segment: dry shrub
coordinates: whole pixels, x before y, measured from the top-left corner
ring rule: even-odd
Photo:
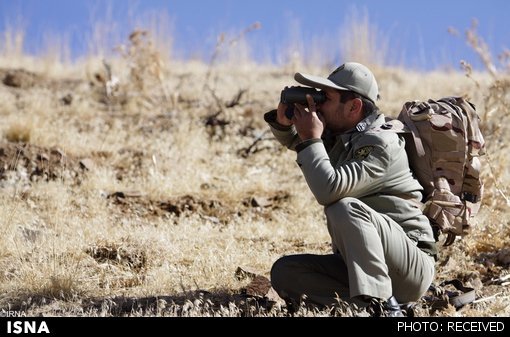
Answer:
[[[112,62],[103,61],[103,65],[104,69],[97,71],[91,76],[91,83],[95,84],[97,83],[102,86],[102,97],[100,101],[108,105],[110,108],[120,104],[124,111],[149,111],[161,106],[163,110],[169,99],[168,91],[164,82],[165,78],[166,67],[160,52],[157,49],[149,32],[144,30],[135,30],[129,35],[127,44],[122,44],[116,47],[115,51],[121,56],[121,60],[116,60],[115,67]],[[125,106],[132,103],[133,107]]]
[[[16,258],[9,264],[4,283],[9,286],[2,289],[5,293],[1,300],[4,305],[6,301],[11,305],[15,305],[20,302],[27,301],[31,298],[44,300],[70,300],[85,295],[85,290],[81,270],[81,256],[73,252],[67,251],[62,253],[46,254],[46,252],[39,253],[36,251],[41,250],[42,245],[32,242],[28,245],[20,245],[21,241],[17,243],[21,249],[22,246],[25,251],[16,251]]]
[[[44,286],[39,290],[39,294],[46,297],[60,299],[70,299],[79,293],[79,288],[78,283],[75,278],[71,275],[67,274],[68,275],[55,275],[51,276]]]
[[[12,66],[18,67],[20,63],[26,59],[24,52],[25,34],[24,30],[19,27],[13,27],[7,24],[4,28],[3,33],[0,37],[0,64],[5,63],[9,64],[12,68]]]
[[[237,35],[233,37],[229,37],[226,33],[222,33],[218,36],[216,45],[213,53],[209,61],[209,67],[205,77],[204,87],[213,91],[216,85],[216,83],[213,84],[209,83],[214,69],[218,62],[218,61],[222,59],[223,54],[227,53],[227,56],[231,58],[229,64],[233,61],[239,63],[240,59],[232,59],[235,51],[239,52],[238,48],[235,46],[244,45],[245,40],[245,36],[252,31],[257,30],[261,28],[261,24],[259,22],[255,22],[243,30]],[[247,57],[242,61],[246,62],[248,58]],[[215,83],[217,81],[217,77],[214,80]]]
[[[153,94],[153,91],[156,86],[161,86],[164,78],[164,64],[159,52],[156,49],[149,32],[144,30],[134,30],[129,36],[127,45],[122,45],[116,48],[127,62],[130,70],[129,75],[130,83],[134,89],[146,95]]]
[[[505,49],[499,56],[499,63],[494,61],[490,50],[484,39],[477,33],[478,22],[474,19],[470,28],[466,30],[466,38],[468,43],[480,58],[487,72],[490,76],[488,83],[484,85],[476,78],[472,66],[464,60],[460,62],[468,78],[473,80],[478,90],[483,92],[482,101],[483,105],[479,110],[482,123],[481,128],[486,140],[486,159],[489,169],[485,180],[487,199],[493,208],[504,209],[510,206],[510,202],[507,196],[506,189],[500,181],[506,179],[508,163],[506,152],[507,144],[504,143],[504,136],[508,134],[510,122],[510,64],[509,51]]]
[[[366,10],[360,14],[356,8],[351,8],[351,14],[347,16],[346,23],[341,31],[341,49],[340,51],[344,60],[349,61],[351,60],[365,64],[371,67],[376,66],[382,66],[388,61],[389,41],[372,22]]]
[[[29,143],[31,137],[32,131],[32,127],[31,123],[25,123],[15,122],[6,130],[4,135],[7,141],[17,143]]]
[[[477,31],[478,23],[474,19],[471,26],[466,32],[466,38],[468,43],[479,56],[491,78],[486,92],[484,95],[484,104],[482,118],[483,121],[489,121],[493,115],[498,119],[498,123],[488,123],[487,127],[492,128],[485,131],[492,133],[499,130],[501,118],[508,119],[510,115],[510,52],[506,49],[498,56],[499,64],[495,62],[488,46],[482,37],[480,37]],[[472,66],[463,60],[461,63],[466,73],[466,76],[474,80],[476,86],[480,89],[481,85],[473,76]]]

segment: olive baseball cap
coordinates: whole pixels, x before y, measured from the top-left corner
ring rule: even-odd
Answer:
[[[365,66],[361,64],[353,62],[347,62],[331,73],[327,79],[322,77],[300,73],[295,74],[294,79],[301,84],[321,89],[327,87],[335,89],[352,91],[361,95],[369,99],[373,102],[377,101],[379,94],[378,85],[372,72]]]

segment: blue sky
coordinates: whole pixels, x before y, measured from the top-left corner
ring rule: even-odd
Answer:
[[[98,22],[115,34],[120,40],[136,27],[144,27],[154,16],[167,18],[168,30],[173,39],[173,52],[175,57],[186,58],[196,54],[205,57],[213,52],[217,37],[221,32],[238,33],[255,22],[261,22],[261,29],[248,33],[247,37],[251,45],[255,46],[255,58],[278,60],[279,55],[291,39],[299,39],[305,46],[318,38],[324,43],[317,47],[326,50],[337,50],[339,32],[355,8],[359,12],[366,10],[371,22],[390,43],[390,62],[401,63],[410,67],[426,69],[441,67],[458,68],[459,60],[464,59],[475,65],[479,64],[476,54],[467,46],[463,33],[470,27],[473,17],[479,21],[478,31],[488,44],[495,56],[510,46],[510,0],[475,1],[439,0],[416,1],[406,0],[359,0],[355,1],[331,0],[151,0],[0,0],[0,32],[9,27],[22,27],[25,32],[25,50],[30,53],[41,53],[48,36],[65,35],[75,57],[90,51],[90,41]],[[448,33],[448,27],[455,28],[461,35],[456,37]],[[332,53],[325,52],[328,58]]]

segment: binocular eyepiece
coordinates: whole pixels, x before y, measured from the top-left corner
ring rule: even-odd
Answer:
[[[320,104],[326,102],[326,95],[323,91],[319,91],[314,88],[306,87],[295,86],[293,87],[287,87],[282,90],[281,95],[281,102],[285,104],[292,104],[296,103],[304,105],[308,105],[307,101],[306,96],[308,94],[312,96],[316,104]]]

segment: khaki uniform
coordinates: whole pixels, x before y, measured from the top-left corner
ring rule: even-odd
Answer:
[[[436,253],[435,242],[430,224],[419,208],[422,188],[410,171],[404,141],[396,132],[384,131],[385,117],[381,114],[373,114],[362,121],[351,131],[343,134],[324,137],[322,141],[312,140],[302,143],[293,127],[283,127],[275,122],[275,111],[267,113],[265,117],[278,141],[292,150],[297,151],[297,162],[312,192],[319,203],[325,207],[328,230],[332,239],[333,255],[298,255],[282,257],[274,265],[271,272],[272,285],[281,297],[297,300],[305,294],[309,301],[325,305],[335,304],[337,296],[348,301],[359,296],[366,296],[386,299],[393,295],[401,302],[417,301],[427,290],[434,276],[434,257]]]

